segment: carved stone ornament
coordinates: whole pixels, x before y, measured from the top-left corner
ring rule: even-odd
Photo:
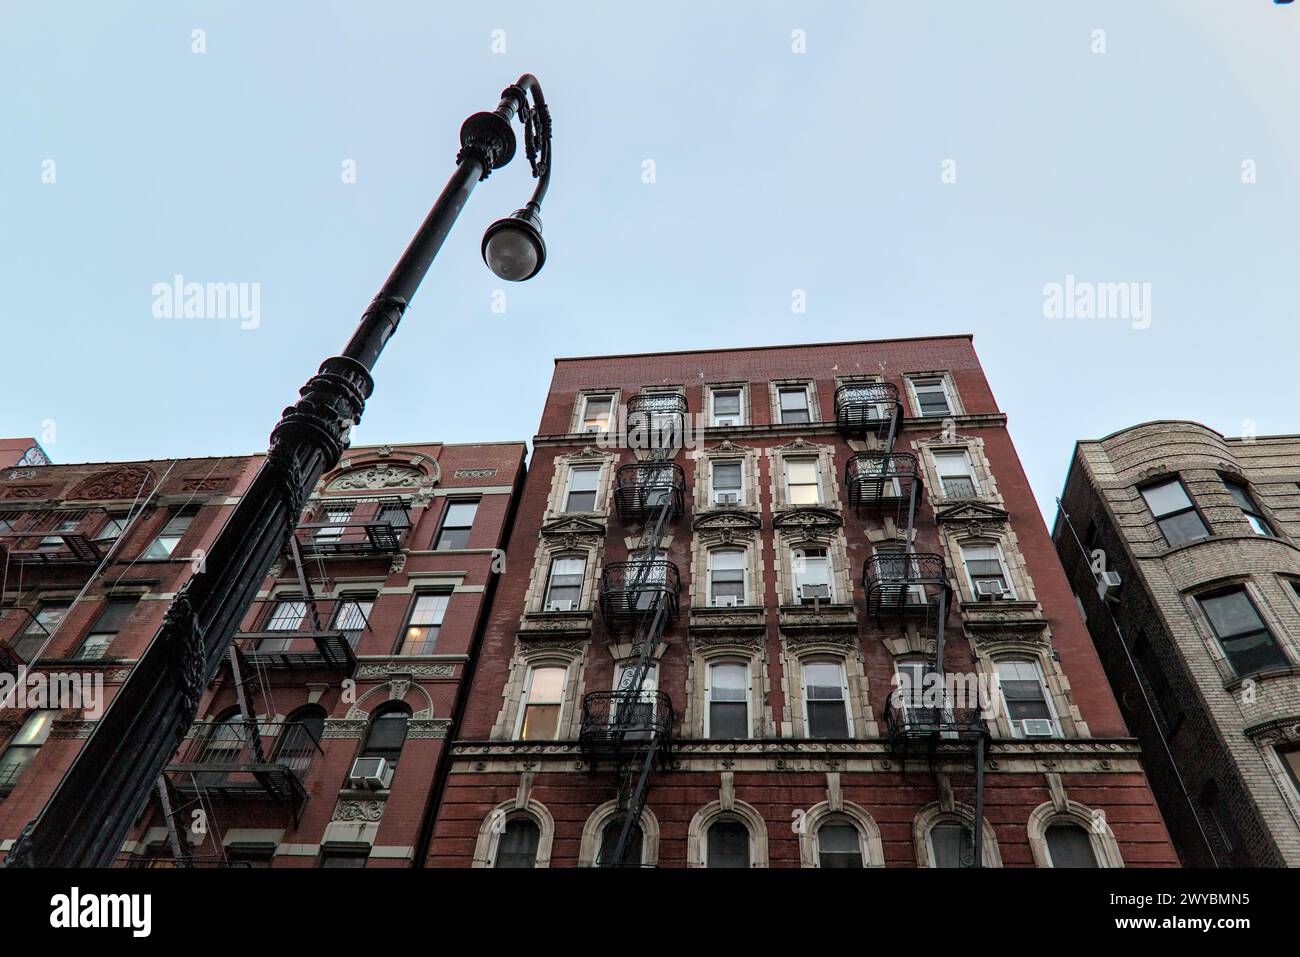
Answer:
[[[333,813],[331,819],[335,821],[362,822],[377,822],[381,820],[387,802],[383,800],[368,800],[364,801],[346,800],[339,800]]]
[[[965,525],[964,532],[971,535],[980,535],[985,526],[995,526],[1005,524],[1009,514],[1003,509],[981,503],[968,502],[937,511],[935,518],[936,522],[942,525]]]
[[[539,533],[544,539],[553,540],[559,539],[564,548],[574,547],[581,538],[604,538],[607,530],[602,523],[579,517],[569,517],[555,520],[542,526]]]
[[[97,473],[84,480],[72,489],[66,497],[71,500],[100,500],[133,499],[143,491],[147,493],[152,488],[156,480],[152,471],[142,466],[121,466]]]
[[[773,528],[779,531],[805,533],[822,533],[826,534],[843,525],[843,519],[836,511],[822,508],[794,508],[779,513],[773,520]]]
[[[415,489],[423,485],[426,477],[422,471],[412,468],[384,463],[373,465],[367,468],[346,472],[330,481],[324,491],[339,491],[358,490],[365,491],[402,488]]]
[[[758,517],[750,513],[732,510],[706,511],[695,519],[691,528],[697,532],[716,532],[734,535],[740,533],[745,538],[762,529],[762,522]]]

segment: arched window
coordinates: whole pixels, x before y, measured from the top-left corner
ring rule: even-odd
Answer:
[[[746,551],[738,548],[720,548],[709,551],[709,594],[710,604],[714,606],[746,605]]]
[[[750,834],[748,828],[740,821],[728,818],[723,818],[714,822],[708,829],[705,865],[709,868],[749,868],[751,864]]]
[[[1097,868],[1098,864],[1092,848],[1091,838],[1086,830],[1075,821],[1059,821],[1049,825],[1044,833],[1052,868]]]
[[[536,866],[540,834],[538,826],[531,818],[524,816],[518,816],[507,819],[498,843],[494,866],[498,868],[532,868]]]
[[[582,555],[562,555],[554,558],[551,565],[544,605],[546,611],[570,611],[580,607],[586,568],[586,557]]]
[[[932,866],[938,868],[962,868],[974,866],[974,838],[973,829],[965,823],[953,820],[937,822],[930,830],[928,839],[930,844]]]
[[[858,828],[847,819],[834,817],[821,824],[817,831],[818,862],[821,868],[864,868],[864,860],[862,835]]]
[[[747,663],[735,661],[721,661],[709,665],[707,675],[706,697],[707,701],[705,735],[711,739],[742,739],[750,737],[749,698],[749,667]]]
[[[378,709],[372,717],[360,758],[384,758],[391,767],[395,767],[401,754],[407,733],[410,711],[404,704],[389,704]]]
[[[614,856],[624,823],[624,817],[616,815],[606,823],[601,832],[601,841],[597,860],[600,867],[621,866],[641,866],[643,862],[644,836],[640,825],[634,823],[621,860],[615,863]]]
[[[815,738],[842,739],[852,737],[852,724],[848,706],[848,687],[843,661],[826,659],[802,662],[802,669],[807,736]]]
[[[324,709],[317,705],[308,705],[294,711],[285,723],[277,741],[274,759],[276,763],[286,765],[301,778],[305,776],[316,754],[320,752],[320,742],[323,736],[326,717]]]

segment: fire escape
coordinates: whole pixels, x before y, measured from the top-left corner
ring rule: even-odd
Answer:
[[[645,435],[652,450],[648,459],[618,468],[614,493],[615,508],[624,524],[642,526],[632,561],[608,563],[603,570],[600,588],[601,615],[611,631],[632,632],[639,652],[636,662],[623,671],[617,691],[585,694],[579,738],[585,758],[593,772],[604,762],[610,762],[618,779],[617,808],[621,827],[613,853],[601,854],[601,866],[640,866],[640,857],[627,861],[633,834],[638,831],[653,772],[671,761],[673,714],[670,696],[658,690],[649,676],[655,660],[655,651],[666,630],[679,614],[680,577],[676,565],[659,557],[659,545],[670,523],[684,513],[685,472],[672,460],[684,437],[687,410],[684,396],[674,393],[642,393],[628,401],[628,434]]]
[[[880,550],[864,561],[863,580],[867,611],[880,627],[916,625],[920,634],[934,636],[934,656],[924,663],[912,686],[897,687],[887,700],[885,714],[890,750],[905,770],[909,759],[923,758],[935,774],[941,758],[972,754],[975,773],[975,820],[973,828],[973,867],[981,864],[985,755],[988,732],[979,707],[959,706],[950,693],[944,669],[946,617],[952,597],[943,556],[913,551],[916,512],[923,487],[917,456],[893,449],[902,423],[902,409],[896,385],[872,382],[840,386],[835,397],[837,427],[846,438],[871,439],[874,450],[854,454],[846,464],[845,483],[849,499],[860,515],[892,516],[896,528],[905,529],[902,546],[895,551]]]

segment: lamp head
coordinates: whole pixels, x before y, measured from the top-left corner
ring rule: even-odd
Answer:
[[[515,282],[527,280],[537,273],[544,263],[546,255],[545,244],[542,237],[540,216],[530,207],[525,207],[490,225],[485,233],[482,244],[483,259],[494,274],[504,280]]]

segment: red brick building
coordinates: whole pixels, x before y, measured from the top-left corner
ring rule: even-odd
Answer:
[[[424,444],[352,448],[316,487],[293,540],[246,616],[227,665],[204,697],[196,722],[123,850],[122,864],[172,865],[179,853],[197,864],[299,866],[410,866],[430,822],[446,742],[502,564],[515,494],[523,486],[524,444]],[[203,553],[263,460],[259,457],[53,467],[6,471],[0,489],[7,529],[0,552],[6,574],[0,652],[11,666],[30,665],[32,673],[91,670],[105,674],[109,697],[156,632],[172,596],[202,562]],[[13,707],[0,717],[0,847],[2,853],[46,800],[94,722],[84,709]]]
[[[917,339],[557,360],[508,554],[509,572],[497,593],[426,862],[430,866],[580,866],[602,861],[648,866],[959,866],[980,860],[987,866],[1174,866],[1177,861],[1132,740],[1123,723],[968,335]],[[978,708],[954,686],[937,698],[896,696],[896,676],[933,688],[931,677],[993,690]],[[683,446],[659,460],[641,439],[646,425],[675,428]]]

